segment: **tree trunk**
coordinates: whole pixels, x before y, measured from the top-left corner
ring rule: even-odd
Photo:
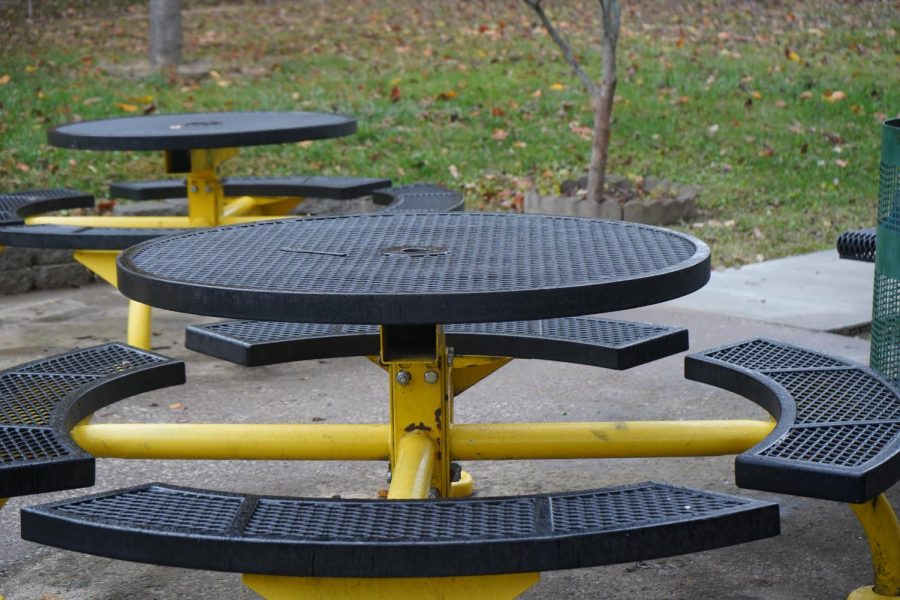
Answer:
[[[621,14],[618,0],[599,0],[603,19],[602,46],[602,80],[596,94],[591,95],[594,111],[594,121],[591,157],[589,166],[587,196],[590,200],[599,203],[603,200],[610,136],[610,124],[617,80],[616,69],[616,50],[620,27]]]
[[[150,34],[149,61],[151,65],[160,67],[172,65],[177,65],[181,62],[182,42],[181,9],[182,0],[150,0],[149,14],[150,18]]]

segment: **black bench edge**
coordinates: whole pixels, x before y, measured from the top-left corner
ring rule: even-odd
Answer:
[[[400,211],[455,212],[465,211],[465,201],[463,195],[459,192],[436,185],[424,183],[415,183],[407,185],[388,188],[373,191],[372,196],[373,202],[377,205],[384,206],[383,210],[391,212]]]
[[[499,498],[421,501],[351,500],[258,497],[153,484],[21,509],[21,536],[29,541],[110,558],[195,569],[294,576],[337,577],[440,577],[558,570],[631,562],[713,549],[774,536],[780,532],[778,506],[772,503],[653,482],[584,492]],[[516,533],[496,532],[480,538],[470,535],[439,539],[401,537],[387,540],[373,536],[317,534],[308,536],[283,534],[290,516],[279,520],[280,535],[246,531],[259,506],[302,504],[308,510],[340,504],[342,529],[356,532],[353,511],[410,517],[411,505],[453,503],[451,530],[458,531],[468,506],[483,511],[507,507],[521,519]],[[660,503],[688,514],[652,519],[644,512],[632,522],[603,529],[589,524],[554,531],[556,499],[577,496],[600,503],[602,495],[623,495],[631,490],[655,494],[657,511]],[[207,526],[198,529],[198,519],[185,526],[159,527],[151,521],[158,515],[172,515],[163,505],[169,495],[175,503],[196,494],[217,502],[216,508],[204,513]],[[127,517],[122,510],[106,511],[116,517],[85,516],[76,511],[92,512],[90,505],[115,507],[118,498],[130,493],[129,508],[138,518]],[[153,495],[146,508],[137,501],[142,494]],[[214,527],[209,524],[211,511],[220,522]],[[185,511],[184,503],[172,510]],[[417,526],[418,519],[411,519],[411,527]]]
[[[12,202],[11,210],[0,210],[0,225],[19,224],[27,217],[42,213],[81,208],[90,208],[94,206],[95,199],[93,195],[65,188],[49,189],[30,190],[0,194],[0,206],[6,201]],[[17,215],[12,218],[11,213]]]
[[[341,200],[348,200],[367,196],[375,190],[391,186],[391,180],[386,178],[376,178],[333,176],[272,176],[270,177],[230,177],[222,180],[224,195],[230,198],[247,195],[265,197],[308,197]],[[109,193],[113,197],[136,201],[159,200],[186,197],[185,180],[149,180],[147,181],[116,182],[109,184]]]
[[[621,327],[648,328],[649,332],[629,343],[615,346],[587,343],[578,340],[503,333],[453,331],[454,325],[447,326],[447,343],[459,355],[502,356],[524,359],[536,359],[581,364],[619,370],[628,369],[688,350],[689,338],[687,329],[635,322],[584,317],[567,317],[555,321],[592,321],[615,324]],[[348,332],[338,329],[346,326],[334,325],[335,332],[327,335],[290,337],[289,331],[299,326],[292,323],[266,322],[264,327],[284,327],[288,334],[261,342],[249,342],[237,335],[228,335],[227,330],[264,323],[235,320],[188,326],[185,333],[185,347],[197,352],[244,366],[252,367],[306,360],[374,355],[379,353],[378,327],[373,325],[368,331],[357,325]]]
[[[864,229],[844,231],[839,237],[836,243],[836,248],[840,258],[855,260],[866,262],[875,262],[876,256],[876,248],[877,234],[875,228],[868,228]]]
[[[80,227],[66,225],[47,224],[43,225],[12,225],[0,226],[0,245],[34,248],[78,250],[123,250],[141,242],[163,236],[196,231],[191,229],[133,228]]]
[[[749,399],[770,413],[778,421],[773,431],[755,446],[738,456],[735,461],[735,479],[738,487],[849,503],[862,503],[870,500],[896,483],[900,477],[900,432],[876,454],[858,466],[853,467],[763,456],[762,452],[781,442],[794,430],[831,426],[829,422],[803,424],[795,428],[798,411],[796,400],[783,386],[766,375],[766,371],[861,371],[900,398],[900,391],[879,374],[868,367],[855,362],[798,346],[760,337],[724,345],[685,357],[685,378],[730,391]],[[756,342],[770,344],[816,356],[834,362],[833,366],[806,369],[793,368],[754,370],[707,356],[721,351]],[[850,421],[846,420],[833,422],[833,426],[879,423],[871,420]],[[900,429],[900,419],[883,421],[888,424],[892,422]]]
[[[13,461],[0,464],[0,497],[20,496],[90,486],[94,485],[94,458],[75,443],[69,435],[70,429],[83,419],[98,410],[123,399],[142,393],[185,383],[184,364],[159,354],[138,349],[119,343],[109,343],[55,355],[4,370],[0,375],[51,376],[66,376],[64,372],[36,370],[42,365],[78,354],[110,348],[122,348],[137,355],[153,357],[156,362],[136,366],[117,373],[100,376],[71,391],[54,405],[47,424],[0,423],[0,440],[10,443],[10,437],[19,439],[23,436],[45,440],[50,439],[60,450],[60,456]],[[0,396],[0,409],[4,403]]]

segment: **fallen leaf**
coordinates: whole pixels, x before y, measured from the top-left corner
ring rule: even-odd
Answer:
[[[762,95],[760,91],[755,90],[751,93],[751,97],[755,100],[761,100],[763,96]]]
[[[388,490],[383,488],[377,490],[377,497],[382,498],[387,498],[388,496]]]
[[[169,405],[169,409],[174,410],[184,410],[185,406],[180,402],[176,402]]]
[[[533,99],[534,98],[540,98],[542,95],[542,93],[540,89],[534,91],[532,94]]]
[[[15,168],[20,171],[25,173],[30,172],[31,169],[27,164],[19,162],[20,163],[16,163]]]
[[[838,90],[836,91],[827,91],[823,93],[823,97],[827,102],[832,103],[844,100],[848,97],[845,92]]]
[[[401,96],[400,90],[398,86],[393,86],[390,93],[390,98],[392,102],[397,102],[400,100]]]
[[[549,89],[555,91],[561,91],[565,89],[565,85],[561,84],[563,83],[555,83],[551,84]]]
[[[81,103],[84,105],[89,106],[97,103],[101,101],[102,99],[103,98],[99,97],[94,96],[96,97],[91,97],[86,99]]]
[[[713,124],[707,128],[707,133],[710,135],[717,133],[719,129],[719,125],[717,124]]]
[[[850,163],[846,160],[842,159],[836,159],[835,162],[836,165],[841,168],[846,168],[849,164]]]
[[[135,112],[139,109],[136,105],[125,103],[117,103],[116,106],[120,109],[127,112]]]
[[[33,73],[37,71],[38,67],[33,65],[29,65],[24,68],[25,73]]]
[[[754,227],[753,231],[752,232],[754,238],[758,240],[761,240],[765,238],[764,234],[763,233],[758,227]]]
[[[457,92],[453,90],[449,90],[438,94],[437,99],[442,100],[451,100],[457,97]]]
[[[448,170],[450,174],[454,179],[458,179],[459,175],[458,170],[456,166],[451,164],[450,166],[449,164]]]
[[[793,50],[786,48],[785,51],[785,56],[790,60],[794,62],[801,62],[800,56]]]
[[[10,75],[6,74],[0,76],[0,85],[5,85],[9,83],[10,79]]]
[[[505,115],[505,111],[501,108],[499,107],[492,107],[491,110],[491,115],[495,117],[500,117]]]
[[[862,106],[858,104],[855,104],[850,107],[851,112],[856,115],[865,114]]]
[[[788,105],[787,104],[784,100],[776,100],[774,104],[778,108],[784,108]]]
[[[146,95],[144,96],[140,96],[128,97],[128,100],[137,104],[149,104],[153,102],[154,98],[152,95]]]
[[[769,146],[765,146],[760,150],[758,152],[758,156],[763,157],[768,157],[773,155],[775,151],[773,147]]]
[[[527,143],[523,141],[520,140],[513,143],[513,146],[517,148],[523,148],[527,147]]]
[[[808,90],[803,92],[798,97],[802,100],[807,100],[812,98],[812,92]]]
[[[491,137],[495,140],[505,140],[509,134],[506,130],[498,128],[494,130]]]

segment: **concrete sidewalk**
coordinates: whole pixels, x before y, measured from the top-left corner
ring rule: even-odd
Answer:
[[[463,466],[474,475],[478,495],[498,495],[573,490],[655,480],[777,501],[781,506],[782,534],[775,538],[719,550],[646,562],[546,574],[525,598],[744,599],[843,599],[852,588],[873,583],[866,542],[849,508],[840,504],[736,489],[733,483],[733,456],[689,459],[644,459],[470,463]],[[143,598],[255,598],[234,574],[199,572],[115,561],[37,546],[18,538],[18,509],[26,505],[153,481],[225,490],[307,496],[371,497],[384,484],[385,463],[335,463],[135,461],[99,460],[95,488],[14,499],[0,513],[0,592],[10,600],[30,600],[59,597],[65,600]],[[122,401],[98,413],[97,421],[166,422],[383,422],[387,420],[387,385],[382,371],[364,359],[323,360],[247,369],[188,352],[182,346],[184,326],[204,319],[158,310],[154,326],[154,346],[162,353],[187,360],[188,384]],[[623,372],[541,361],[515,361],[457,399],[457,422],[494,421],[763,418],[764,412],[742,397],[683,379],[683,354]],[[124,339],[126,303],[112,288],[98,284],[76,290],[45,292],[0,298],[0,369],[70,348]],[[761,334],[866,362],[869,346],[864,340],[702,309],[694,294],[683,301],[615,314],[620,317],[689,327],[693,351]],[[900,486],[887,494],[900,507]]]

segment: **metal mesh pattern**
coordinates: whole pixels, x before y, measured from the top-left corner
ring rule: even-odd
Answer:
[[[884,274],[876,273],[874,285],[874,294],[870,364],[875,369],[887,377],[900,384],[900,280]]]
[[[611,347],[622,347],[672,331],[669,327],[634,322],[584,318],[562,318],[558,319],[462,324],[452,324],[445,327],[446,333],[475,333],[499,335],[530,336],[596,344]],[[331,324],[319,324],[245,320],[241,321],[226,321],[202,326],[202,328],[216,334],[250,343],[262,343],[284,340],[342,335],[378,335],[378,327],[373,325]]]
[[[0,465],[18,462],[37,460],[43,460],[68,456],[69,452],[55,439],[55,433],[49,429],[0,426]]]
[[[882,160],[880,164],[878,224],[886,226],[895,232],[900,232],[900,164],[891,164]]]
[[[710,358],[733,364],[751,370],[790,369],[829,367],[842,367],[844,363],[814,352],[787,346],[761,339],[757,339],[718,350],[705,354]]]
[[[102,521],[113,522],[120,525],[154,529],[170,529],[211,532],[222,532],[230,527],[242,502],[242,498],[209,494],[203,494],[157,487],[150,487],[132,492],[85,500],[61,506],[60,511]]]
[[[18,373],[13,372],[0,374],[0,423],[23,425],[45,425],[49,420],[50,414],[56,403],[63,399],[72,391],[98,378],[94,376],[78,375],[61,375]]]
[[[580,219],[480,213],[426,214],[397,213],[276,221],[222,229],[211,229],[160,240],[129,255],[134,266],[151,276],[186,283],[264,291],[312,294],[461,294],[471,292],[525,291],[604,283],[673,271],[698,262],[708,253],[704,246],[681,234],[634,224]],[[384,252],[385,248],[441,247],[450,249],[446,254],[417,257]]]
[[[298,500],[261,500],[244,532],[248,536],[294,536],[309,539],[354,540],[382,540],[465,539],[469,538],[494,539],[535,534],[534,500],[529,498],[517,498],[492,501],[433,502],[396,505],[386,502],[321,502]]]
[[[656,485],[648,485],[612,491],[600,491],[596,493],[556,497],[551,498],[553,531],[562,533],[584,530],[609,530],[646,523],[671,521],[680,517],[689,518],[739,506],[741,502],[731,498],[717,496],[687,489]]]
[[[760,456],[822,464],[841,467],[855,467],[865,464],[891,443],[895,443],[900,435],[900,423],[865,424],[794,428],[790,429],[786,435],[761,452]]]
[[[766,375],[782,385],[795,400],[798,413],[794,423],[799,424],[851,421],[860,421],[900,419],[900,396],[874,377],[862,370],[848,370],[788,371],[766,373]]]
[[[377,335],[379,328],[374,325],[345,325],[281,322],[271,321],[247,321],[227,321],[201,326],[211,332],[250,343],[259,343],[300,338],[309,338],[341,335],[362,334]]]
[[[876,257],[876,232],[874,228],[870,228],[860,230],[846,231],[839,236],[837,243],[837,248],[840,258],[851,259],[867,262],[874,262]]]
[[[72,196],[83,196],[83,194],[66,189],[41,189],[17,192],[0,194],[0,221],[15,220],[20,220],[18,213],[18,209],[22,206],[34,201],[41,200],[50,200],[66,198]]]
[[[43,360],[28,367],[16,370],[25,372],[83,374],[106,375],[131,369],[153,363],[164,362],[164,359],[117,344],[96,347]]]

